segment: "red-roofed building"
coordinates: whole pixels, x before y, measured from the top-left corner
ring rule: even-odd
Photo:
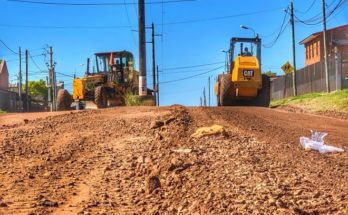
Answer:
[[[305,48],[305,66],[311,65],[321,61],[324,59],[323,32],[321,31],[312,34],[300,42],[300,44],[303,44]],[[333,55],[335,46],[338,48],[338,52],[343,53],[348,53],[348,24],[346,25],[340,26],[327,30],[327,40],[328,54],[329,56]]]

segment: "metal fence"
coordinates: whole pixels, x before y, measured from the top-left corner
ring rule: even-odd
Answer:
[[[318,92],[326,92],[326,80],[324,60],[315,64],[307,66],[303,69],[297,70],[296,75],[297,95],[302,95],[307,93]],[[328,66],[329,70],[329,79],[330,91],[340,90],[348,87],[348,53],[343,53],[333,56],[329,57],[329,62]],[[286,75],[278,77],[271,82],[271,99],[280,99],[288,97],[293,96],[293,73],[291,73]]]

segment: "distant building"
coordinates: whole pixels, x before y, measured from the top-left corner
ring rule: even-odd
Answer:
[[[9,76],[7,67],[6,62],[7,61],[1,60],[0,61],[0,89],[7,90],[9,85]]]
[[[319,62],[323,60],[324,58],[323,32],[321,31],[312,34],[300,42],[300,44],[303,44],[305,48],[305,66],[311,65]],[[344,53],[348,53],[348,24],[346,25],[340,26],[330,29],[328,29],[326,34],[327,40],[328,56],[333,55],[335,47],[337,47],[339,52]]]

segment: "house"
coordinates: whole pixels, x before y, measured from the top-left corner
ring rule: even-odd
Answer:
[[[311,65],[319,62],[323,60],[324,58],[323,32],[321,31],[312,34],[300,42],[301,45],[304,45],[305,49],[305,66]],[[348,53],[348,24],[346,25],[340,26],[327,30],[326,35],[327,40],[328,56],[333,56],[335,51],[335,47],[337,47],[338,52],[343,53]]]
[[[7,67],[6,62],[7,61],[1,60],[0,61],[0,89],[7,90],[9,85],[9,76]]]

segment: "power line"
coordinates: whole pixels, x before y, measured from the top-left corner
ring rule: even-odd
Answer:
[[[137,26],[126,25],[116,26],[112,25],[106,26],[58,26],[36,25],[18,25],[0,24],[0,27],[17,28],[23,28],[44,29],[95,29],[111,29],[130,28],[135,27]],[[270,9],[251,12],[225,16],[215,17],[196,19],[171,22],[163,23],[163,19],[161,24],[157,24],[159,25],[164,26],[176,25],[193,23],[197,23],[204,22],[221,20],[225,19],[229,19],[238,17],[247,16],[265,13],[278,10],[283,8],[284,7],[280,8],[276,8]]]
[[[190,73],[194,72],[198,72],[206,70],[210,70],[211,68],[209,69],[203,69],[205,70],[200,69],[190,70],[179,71],[171,72],[173,71],[169,72],[165,72],[163,71],[159,73],[162,75],[166,75],[177,74]],[[222,63],[220,64],[224,64],[226,63]]]
[[[8,49],[8,50],[14,54],[18,55],[19,54],[10,48],[9,47],[4,41],[0,40],[0,43],[3,44],[4,47]]]
[[[312,9],[315,4],[317,0],[312,0],[312,1],[309,7],[304,11],[295,10],[297,11],[295,12],[303,13],[304,14],[308,12]]]
[[[56,72],[56,74],[58,74],[62,76],[74,78],[74,76],[72,75],[67,74],[59,72]]]
[[[139,3],[130,2],[118,3],[112,2],[92,3],[76,3],[56,2],[38,1],[22,0],[9,0],[7,1],[19,3],[34,4],[48,5],[69,6],[115,6],[132,5],[137,4]],[[197,1],[195,0],[170,0],[166,1],[155,1],[143,3],[148,5],[155,4],[160,4],[167,3],[165,4],[171,3],[190,2]]]
[[[201,73],[197,74],[182,78],[174,80],[166,81],[158,83],[160,84],[165,84],[170,83],[177,82],[193,78],[206,74],[210,73],[219,69],[223,68],[225,65],[218,67],[208,71]],[[153,83],[149,84],[150,85]]]
[[[303,23],[301,24],[308,25],[317,25],[322,23],[323,21],[323,19],[320,12],[319,14],[318,14],[311,18],[304,20],[301,19],[295,15],[296,22]],[[327,18],[331,17],[336,11],[342,7],[343,7],[344,4],[348,2],[347,0],[339,0],[339,1],[334,7],[328,14],[326,17]],[[332,6],[336,1],[333,1],[328,7]]]
[[[182,24],[195,23],[211,21],[227,19],[239,17],[246,16],[254,15],[259,14],[266,13],[279,10],[283,8],[284,7],[277,7],[279,8],[268,9],[256,11],[251,12],[243,13],[232,15],[215,17],[198,19],[188,20],[173,22],[164,23],[163,25],[173,25]]]
[[[174,70],[178,70],[190,68],[202,67],[207,66],[221,64],[226,62],[222,61],[218,61],[220,62],[216,62],[204,64],[196,65],[186,66],[178,67],[164,68],[161,73],[164,71]]]
[[[19,59],[9,59],[11,60],[6,60],[6,62],[10,62],[19,61]],[[41,56],[47,56],[44,54],[40,54],[36,55],[32,55],[33,58]],[[24,62],[24,59],[21,61]]]
[[[0,24],[0,27],[17,28],[23,28],[42,29],[115,29],[126,28],[130,28],[133,27],[128,25],[118,26],[56,26],[38,25],[14,25],[4,24]]]
[[[129,15],[127,5],[125,4],[124,6],[127,18],[127,20],[129,27],[130,30],[132,35],[132,40],[134,45],[137,46],[136,40],[133,33],[132,29],[131,25],[132,26]],[[124,0],[124,3],[126,3],[126,0]]]
[[[270,48],[274,46],[280,37],[284,32],[289,24],[289,22],[285,25],[287,19],[288,13],[288,9],[290,8],[287,8],[285,12],[285,14],[279,31],[278,34],[275,39],[271,42],[263,45],[264,48]]]
[[[29,51],[29,56],[31,60],[38,70],[43,73],[43,71],[38,65],[34,59],[31,55],[31,54]]]

